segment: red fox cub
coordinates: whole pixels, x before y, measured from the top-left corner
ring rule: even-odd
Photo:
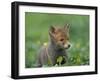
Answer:
[[[67,63],[68,57],[67,59],[67,55],[66,48],[67,50],[70,46],[69,39],[69,25],[67,24],[63,27],[61,27],[51,26],[49,30],[49,35],[50,39],[48,45],[45,44],[44,47],[43,45],[38,56],[38,60],[37,58],[38,62],[38,67],[41,67],[45,65],[55,66],[56,65],[61,65]]]

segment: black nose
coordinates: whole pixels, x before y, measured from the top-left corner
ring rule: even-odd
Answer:
[[[69,49],[71,45],[69,43],[68,47]]]

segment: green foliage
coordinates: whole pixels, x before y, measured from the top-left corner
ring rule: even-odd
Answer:
[[[60,55],[57,59],[57,64],[58,62],[60,66],[63,59],[62,55],[61,57]]]
[[[38,13],[26,12],[25,15],[25,67],[27,68],[31,68],[35,65],[37,57],[38,52],[40,48],[44,43],[48,43],[49,36],[48,31],[50,26],[53,25],[63,26],[67,23],[70,24],[70,41],[72,45],[70,49],[68,51],[68,64],[65,65],[71,66],[86,65],[90,64],[89,63],[89,16],[87,15],[80,15],[64,14],[52,14],[42,13]]]

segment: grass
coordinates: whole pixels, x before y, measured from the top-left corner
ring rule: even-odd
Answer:
[[[44,43],[49,41],[49,36],[48,31],[51,25],[54,25],[63,26],[67,23],[70,24],[70,41],[72,45],[72,46],[68,51],[68,64],[66,65],[70,66],[74,66],[89,65],[89,16],[87,15],[80,15],[64,14],[52,14],[42,13],[38,13],[26,12],[25,15],[25,67],[28,68],[32,68],[35,63],[36,63],[36,59],[38,52],[40,48],[43,44]]]

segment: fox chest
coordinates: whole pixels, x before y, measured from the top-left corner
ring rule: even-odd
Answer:
[[[60,52],[56,51],[58,52],[53,52],[50,56],[51,60],[53,64],[53,65],[58,64],[64,64],[66,61],[67,57],[66,56],[66,52],[64,51]]]

